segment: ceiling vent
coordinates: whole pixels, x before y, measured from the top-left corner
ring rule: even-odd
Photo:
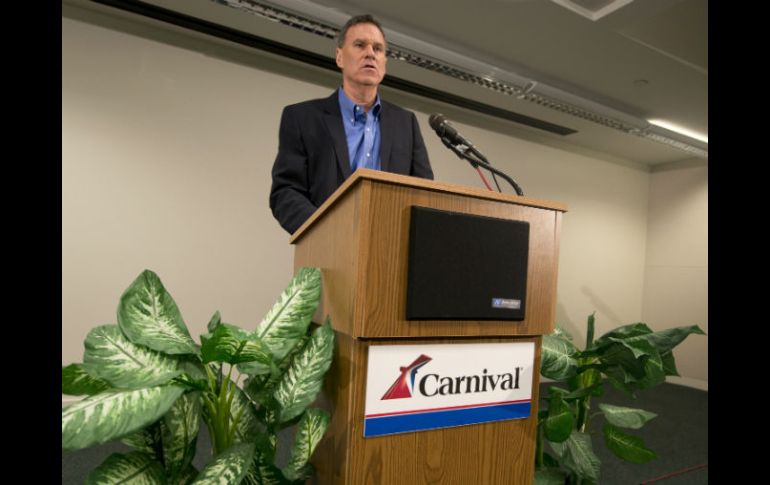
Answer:
[[[595,21],[617,10],[626,5],[630,4],[634,0],[550,0],[553,2],[593,21]]]

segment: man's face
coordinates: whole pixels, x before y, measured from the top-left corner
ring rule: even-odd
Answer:
[[[343,74],[343,85],[356,86],[377,86],[382,80],[385,74],[385,68],[387,59],[385,55],[386,47],[384,37],[376,25],[368,23],[362,23],[351,26],[347,31],[342,48],[336,48],[336,62]]]

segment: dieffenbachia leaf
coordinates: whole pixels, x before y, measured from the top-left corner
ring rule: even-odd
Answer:
[[[322,385],[324,376],[331,363],[333,352],[334,333],[328,318],[324,324],[315,329],[305,347],[294,358],[290,366],[284,374],[273,395],[281,408],[279,421],[284,423],[301,414],[307,406],[313,402]]]
[[[183,393],[183,388],[173,385],[166,385],[135,390],[111,390],[89,397],[62,410],[62,450],[75,450],[102,443],[125,436],[160,418]]]
[[[201,351],[202,358],[204,363],[213,362],[224,362],[232,364],[248,363],[255,362],[264,367],[269,373],[272,356],[267,346],[255,335],[248,333],[231,325],[223,324],[216,328],[212,335],[203,344]]]
[[[262,431],[262,428],[256,415],[254,406],[244,391],[237,387],[234,390],[234,397],[231,406],[231,415],[235,421],[235,442],[253,442]]]
[[[307,466],[314,451],[324,434],[328,426],[330,418],[329,414],[325,411],[320,409],[307,409],[298,424],[294,443],[290,453],[289,461],[287,465],[283,470],[284,476],[290,480],[304,480],[310,478],[304,474],[308,470]]]
[[[321,291],[321,271],[317,268],[301,268],[282,294],[257,327],[255,333],[269,348],[276,360],[281,360],[306,333],[312,317],[319,303]]]
[[[113,453],[100,465],[91,472],[85,481],[85,485],[111,485],[122,484],[151,485],[166,485],[166,479],[163,468],[159,462],[155,460],[153,456],[140,452],[131,452],[127,454]]]
[[[93,376],[86,372],[82,364],[75,363],[62,368],[62,393],[69,395],[92,395],[97,394],[111,387],[109,383],[103,380]]]
[[[179,477],[191,463],[196,451],[196,443],[200,426],[201,408],[201,400],[199,391],[185,394],[175,401],[173,405],[160,421],[162,433],[163,457],[167,474],[171,477]]]
[[[573,414],[570,406],[563,399],[564,393],[552,392],[548,399],[549,404],[547,417],[543,421],[543,426],[545,437],[552,442],[562,442],[566,440],[572,432],[573,426]]]
[[[102,325],[91,330],[85,339],[84,368],[87,372],[107,381],[117,388],[135,389],[160,385],[168,382],[182,373],[175,358],[133,343],[127,339],[116,325]]]
[[[215,457],[213,461],[200,472],[193,484],[208,485],[238,485],[242,481],[253,461],[254,457],[254,445],[241,443],[233,445]]]
[[[256,450],[254,459],[243,482],[246,485],[287,485],[292,483],[284,477],[281,471],[272,464],[268,462],[260,452]]]
[[[655,452],[645,447],[641,439],[637,437],[625,434],[616,427],[610,424],[605,424],[603,431],[607,448],[620,458],[626,461],[639,464],[645,463],[657,457]]]
[[[556,380],[564,380],[575,374],[577,366],[577,362],[574,357],[578,349],[570,341],[560,337],[555,337],[551,335],[544,335],[542,339],[541,352],[541,367],[540,371],[542,375],[548,378]]]
[[[608,422],[616,426],[624,428],[639,429],[647,422],[656,417],[657,414],[640,409],[617,406],[601,403],[600,402],[599,407],[603,413]]]
[[[123,333],[133,342],[167,354],[198,354],[198,348],[192,339],[175,302],[171,296],[166,290],[158,276],[150,270],[144,270],[122,295],[118,308],[118,324]]]
[[[573,471],[581,477],[598,483],[601,462],[592,449],[591,439],[589,435],[581,432],[573,432],[567,440],[561,443],[549,443],[560,458],[563,465],[567,468]]]

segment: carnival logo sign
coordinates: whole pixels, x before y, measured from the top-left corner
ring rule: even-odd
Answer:
[[[433,359],[423,354],[406,367],[400,367],[401,374],[381,398],[383,400],[407,398],[411,397],[418,369],[419,369]]]
[[[506,343],[414,345],[374,345],[369,348],[364,433],[366,437],[529,417],[530,412],[534,353],[534,342],[510,342]],[[397,368],[397,379],[392,380]],[[412,362],[403,367],[403,362]]]

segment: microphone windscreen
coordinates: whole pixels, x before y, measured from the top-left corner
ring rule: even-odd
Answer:
[[[429,116],[429,124],[434,130],[438,130],[440,126],[444,123],[446,119],[444,115],[439,113],[436,113]]]

